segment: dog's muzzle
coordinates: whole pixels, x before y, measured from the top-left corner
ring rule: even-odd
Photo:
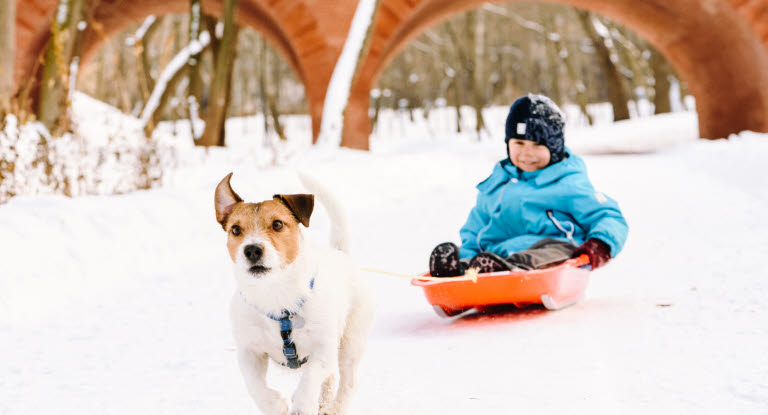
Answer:
[[[251,265],[248,271],[255,275],[263,273],[270,269],[261,264],[261,260],[263,256],[264,252],[263,246],[259,244],[251,244],[244,247],[243,251],[244,255]]]

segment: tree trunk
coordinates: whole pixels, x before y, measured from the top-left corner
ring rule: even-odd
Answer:
[[[459,81],[458,77],[454,77],[450,87],[454,94],[454,99],[456,115],[456,132],[461,134],[462,130],[462,126],[461,107],[462,103],[461,90],[460,86],[458,85]]]
[[[238,28],[234,21],[234,17],[237,6],[237,0],[224,0],[223,11],[224,28],[218,52],[214,64],[214,73],[210,88],[210,98],[206,118],[206,125],[202,136],[196,144],[206,146],[223,146],[225,142],[224,125],[228,104],[229,94],[227,90],[232,74],[234,58],[236,52],[237,34]]]
[[[259,52],[259,63],[258,67],[259,73],[259,94],[260,106],[263,116],[263,122],[265,142],[269,132],[269,127],[268,118],[269,108],[267,94],[267,58],[266,53],[267,50],[266,41],[261,37]]]
[[[473,69],[473,64],[467,54],[462,41],[467,39],[460,38],[453,27],[451,22],[447,22],[445,27],[452,44],[448,46],[453,53],[445,53],[445,56],[452,57],[455,64],[453,66],[459,69],[455,74],[453,78],[453,88],[456,112],[457,133],[461,133],[461,114],[460,107],[465,103],[466,99],[465,91],[472,95],[472,80],[474,76]],[[469,41],[470,45],[474,46],[474,31],[470,31],[467,37],[472,37]],[[474,100],[470,96],[470,101]]]
[[[77,59],[77,64],[74,69],[78,70],[82,50],[82,46],[84,39],[85,30],[88,25],[92,24],[94,20],[93,18],[95,11],[99,4],[100,0],[84,0],[80,11],[80,15],[74,24],[74,33],[75,33],[72,46],[70,61],[74,63],[75,59]],[[75,79],[70,80],[70,85],[74,87],[77,76],[77,73],[69,75],[75,75]],[[80,26],[81,23],[85,24],[86,26]]]
[[[177,120],[185,118],[184,112],[188,110],[182,99],[177,102],[172,111],[173,123],[172,133],[175,137],[178,133],[177,129],[178,125]],[[181,29],[181,19],[172,19],[173,25],[172,33],[173,35],[173,51],[177,51],[181,49],[181,43],[183,38],[183,32]],[[189,77],[188,72],[188,60],[185,69],[186,80],[188,81]],[[186,96],[187,91],[186,87],[181,93],[183,98]]]
[[[587,35],[591,40],[604,75],[609,96],[613,109],[614,121],[629,119],[628,93],[618,70],[611,58],[611,52],[605,44],[605,39],[600,36],[593,25],[591,12],[575,9],[581,23],[582,27]]]
[[[119,77],[119,83],[123,85],[129,85],[127,67],[129,60],[126,55],[130,53],[130,48],[119,47],[117,55],[117,65]],[[119,108],[125,113],[136,115],[133,111],[134,111],[132,104],[131,94],[129,88],[120,88],[119,92],[117,93],[118,97]]]
[[[95,90],[96,92],[95,97],[108,97],[107,89],[105,79],[105,71],[99,70],[96,75],[96,79]],[[96,64],[98,68],[104,68],[106,64],[106,53],[99,53],[96,57]],[[103,101],[118,108],[120,107],[114,103],[109,99],[106,99]],[[113,78],[109,84],[116,84],[118,80]]]
[[[151,66],[149,52],[149,44],[152,36],[159,27],[159,23],[161,22],[161,18],[155,18],[148,26],[145,32],[134,46],[139,50],[139,66],[141,73],[139,77],[144,103],[146,103],[155,86],[155,80],[151,74]]]
[[[271,69],[272,77],[270,84],[272,87],[267,86],[267,99],[273,127],[280,140],[287,140],[284,130],[279,118],[280,112],[277,104],[279,97],[280,86],[282,79],[280,71],[278,57],[271,53],[267,68]]]
[[[279,118],[279,111],[277,108],[276,98],[275,100],[274,98],[269,100],[270,113],[273,127],[280,140],[284,141],[287,140],[284,130]]]
[[[472,87],[473,107],[475,111],[476,119],[476,131],[478,139],[480,139],[480,132],[486,129],[486,124],[482,112],[482,110],[485,105],[486,94],[485,93],[488,80],[485,49],[486,50],[485,16],[482,10],[477,10],[472,12],[472,19],[467,20],[468,25],[467,32],[474,32],[473,37],[474,43],[471,47],[473,60],[470,64],[474,71],[472,74]]]
[[[375,97],[373,104],[374,113],[372,118],[371,121],[371,128],[373,131],[376,127],[378,122],[381,106],[382,104],[382,94],[380,93],[379,95]]]
[[[188,74],[187,105],[189,115],[191,136],[196,143],[199,139],[202,133],[198,133],[195,129],[194,121],[199,118],[202,102],[202,78],[200,72],[203,50],[201,49],[198,53],[191,55],[187,64],[188,68],[186,72]],[[190,43],[200,38],[201,26],[203,22],[203,16],[200,0],[190,0],[190,19],[188,35],[188,40]],[[211,33],[211,41],[215,37],[215,33]]]
[[[617,24],[609,22],[611,33],[618,33],[618,41],[615,48],[620,55],[622,61],[626,63],[626,68],[632,73],[628,77],[632,99],[638,100],[638,95],[635,91],[642,89],[644,98],[652,95],[651,87],[649,84],[649,80],[652,74],[652,70],[649,66],[647,59],[643,57],[643,53],[633,39],[633,34],[628,30]],[[640,108],[638,105],[638,115]]]
[[[551,97],[556,104],[563,106],[564,102],[560,80],[559,71],[561,58],[558,54],[562,43],[558,33],[552,33],[556,27],[555,16],[550,11],[551,7],[542,7],[538,4],[539,15],[544,31],[542,40],[545,44],[548,68],[550,73],[551,81],[552,93]]]
[[[671,112],[670,91],[670,78],[671,74],[669,70],[668,64],[663,57],[655,48],[651,48],[651,56],[650,63],[652,68],[654,79],[654,114],[659,114]]]
[[[10,104],[13,91],[13,77],[15,45],[15,16],[16,0],[2,0],[0,3],[0,125],[4,124],[4,114],[10,111]]]
[[[586,87],[584,82],[579,75],[572,55],[567,43],[568,42],[558,42],[558,53],[566,67],[567,72],[571,82],[571,84],[575,86],[576,101],[582,113],[587,119],[589,125],[592,126],[594,124],[594,120],[587,110],[587,106],[589,101],[586,91]],[[559,34],[563,32],[563,22],[559,19],[555,19],[555,26]]]
[[[236,56],[237,41],[239,30],[239,26],[235,26],[233,45],[232,58],[227,69],[228,74],[227,77],[227,82],[224,90],[225,94],[225,100],[223,112],[223,121],[221,122],[220,133],[220,145],[225,146],[225,123],[229,110],[232,99],[232,90],[234,63]]]
[[[58,11],[51,24],[51,35],[47,47],[41,81],[38,111],[38,118],[54,136],[61,135],[67,128],[67,106],[69,75],[69,69],[76,39],[77,25],[80,20],[85,0],[59,0]]]
[[[463,25],[459,26],[460,34],[449,21],[446,25],[446,30],[451,40],[452,46],[455,50],[457,67],[461,68],[455,80],[461,79],[469,95],[468,100],[475,112],[476,118],[476,131],[480,139],[480,131],[486,128],[484,119],[482,114],[484,86],[478,81],[483,78],[482,70],[484,66],[481,62],[485,53],[479,49],[484,43],[484,23],[478,17],[479,11],[473,10],[462,17]],[[457,118],[460,104],[457,104]]]

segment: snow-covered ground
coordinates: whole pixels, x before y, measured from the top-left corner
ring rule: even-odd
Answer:
[[[424,271],[431,248],[442,241],[455,240],[477,193],[474,188],[505,153],[500,132],[505,108],[489,117],[494,137],[479,142],[470,135],[427,135],[428,125],[409,125],[383,117],[370,152],[326,149],[295,150],[274,168],[253,161],[271,151],[252,140],[255,133],[244,126],[229,148],[207,152],[187,147],[178,170],[167,174],[164,188],[119,196],[66,198],[55,196],[19,197],[0,207],[0,414],[257,414],[237,369],[226,309],[233,287],[224,233],[214,219],[213,190],[220,179],[232,170],[235,191],[250,201],[268,198],[275,193],[303,192],[295,172],[302,169],[322,181],[343,200],[351,222],[354,255],[363,266],[407,274]],[[764,262],[768,255],[768,190],[763,169],[768,158],[768,135],[745,133],[728,141],[696,141],[696,114],[678,113],[594,127],[570,127],[566,143],[585,157],[594,185],[619,201],[631,228],[625,251],[605,268],[593,272],[585,300],[565,310],[549,312],[534,308],[495,315],[471,315],[456,319],[439,319],[409,280],[368,274],[375,287],[378,312],[369,347],[360,368],[359,388],[351,409],[354,414],[663,413],[768,414],[768,274]],[[268,378],[288,397],[297,379],[290,370],[273,365]],[[309,230],[311,239],[325,240],[329,227],[326,213],[318,207]]]

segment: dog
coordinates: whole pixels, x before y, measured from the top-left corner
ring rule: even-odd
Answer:
[[[345,414],[356,383],[356,370],[365,348],[374,313],[374,303],[370,286],[346,252],[348,244],[346,223],[338,203],[321,185],[305,176],[299,177],[325,206],[331,220],[331,239],[336,247],[312,244],[305,240],[305,231],[314,208],[314,194],[276,194],[272,200],[246,204],[233,190],[230,184],[231,172],[218,185],[215,191],[216,219],[227,233],[227,248],[233,264],[236,288],[229,307],[239,366],[247,389],[261,411],[267,414]],[[290,404],[278,392],[267,385],[266,378],[269,358],[278,364],[303,372]]]

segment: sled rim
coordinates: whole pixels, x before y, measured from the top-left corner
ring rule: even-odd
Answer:
[[[559,310],[574,304],[583,297],[588,282],[589,272],[588,258],[584,255],[549,268],[529,271],[501,272],[479,274],[476,281],[466,279],[458,280],[412,280],[412,285],[421,287],[427,300],[433,307],[436,313],[442,317],[450,317],[457,314],[462,310],[497,305],[514,305],[518,307],[522,305],[540,304],[550,310]]]
[[[519,271],[499,271],[488,273],[483,273],[477,274],[478,281],[489,279],[500,279],[507,278],[511,276],[526,276],[535,277],[544,274],[555,272],[564,268],[575,267],[580,268],[587,267],[591,270],[588,257],[587,255],[582,255],[576,258],[572,258],[562,263],[552,267],[542,269]],[[457,283],[466,283],[466,280],[458,281],[451,280],[448,276],[445,281],[427,280],[422,280],[415,278],[411,279],[411,284],[417,286],[428,286],[440,284]],[[431,277],[428,271],[418,276]]]

